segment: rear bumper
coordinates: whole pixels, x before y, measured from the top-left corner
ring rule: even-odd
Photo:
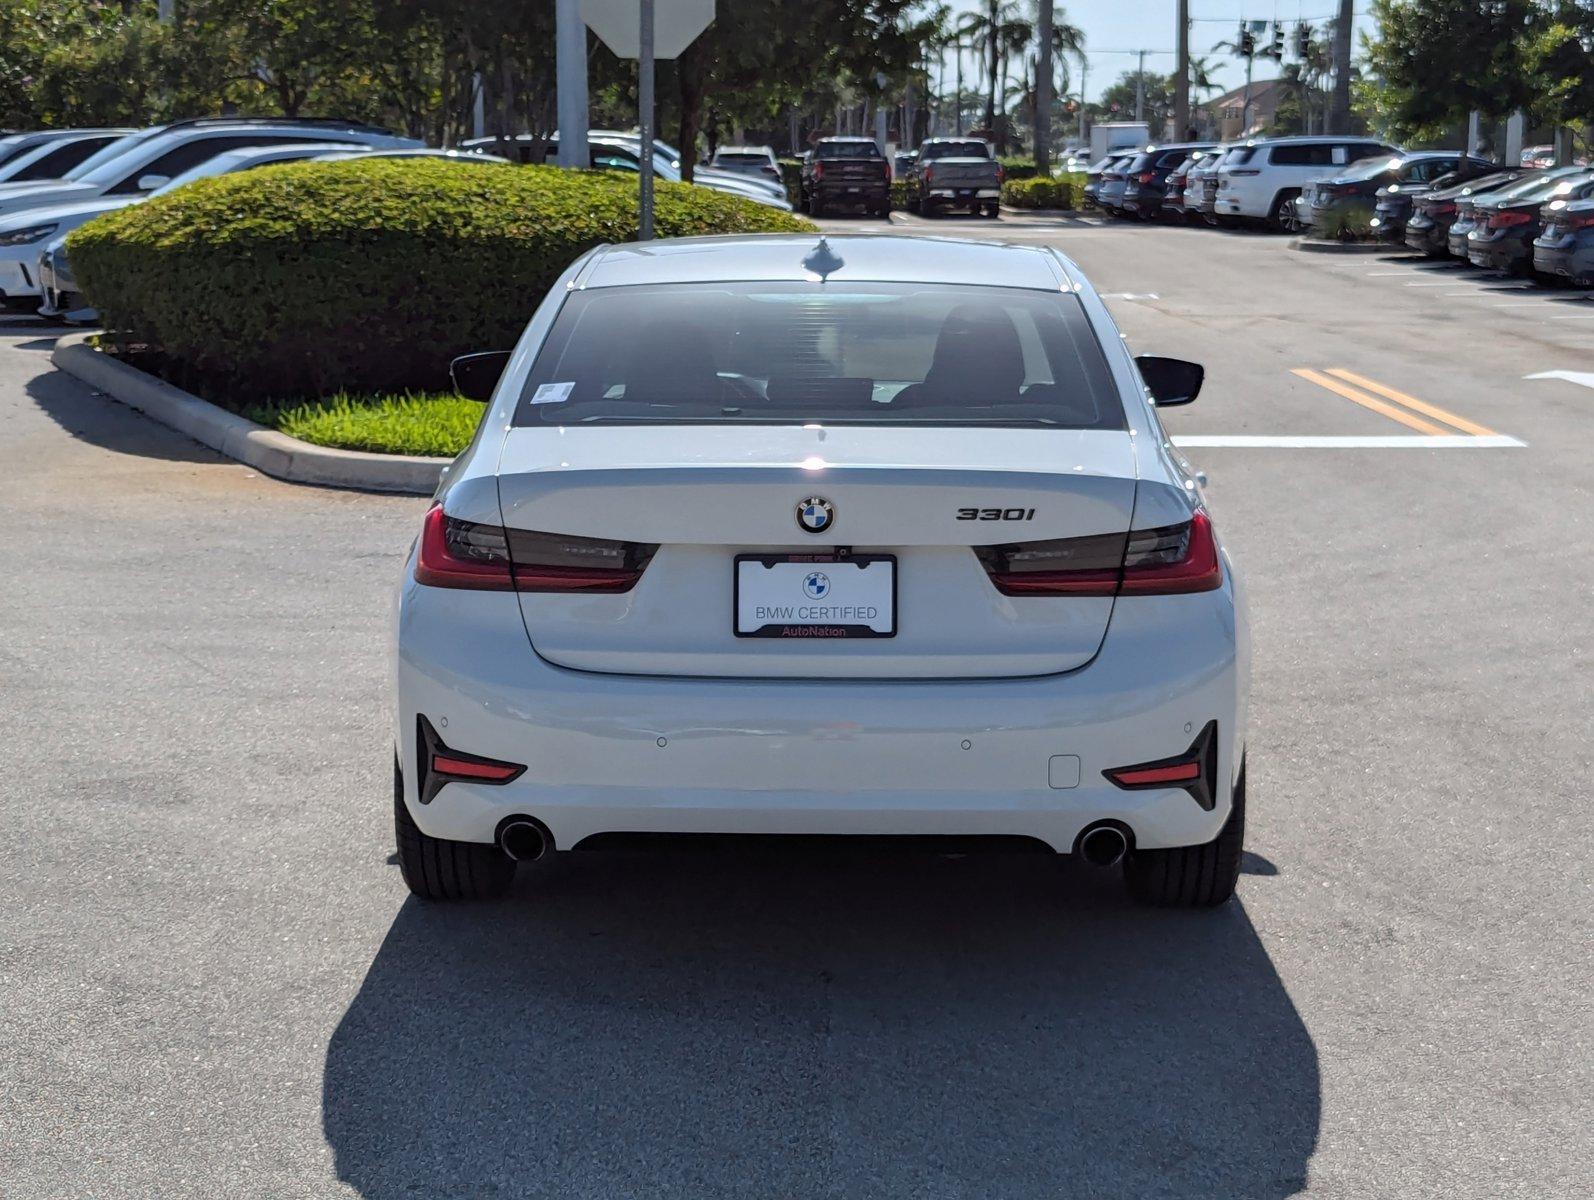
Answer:
[[[882,203],[889,198],[889,185],[884,183],[872,184],[865,183],[855,184],[840,182],[827,182],[809,186],[811,193],[826,202],[858,204]]]
[[[1576,236],[1566,236],[1549,245],[1536,242],[1533,249],[1533,262],[1535,269],[1545,274],[1577,280],[1594,279],[1594,238],[1585,238],[1580,241]]]
[[[1521,238],[1505,236],[1483,239],[1469,236],[1466,243],[1468,260],[1477,266],[1491,269],[1508,270],[1531,262],[1532,246]]]
[[[1067,853],[1084,827],[1103,818],[1123,821],[1143,848],[1198,844],[1214,838],[1226,818],[1246,723],[1249,653],[1242,599],[1228,574],[1218,592],[1120,600],[1100,654],[1085,668],[1060,675],[976,681],[852,681],[659,678],[578,672],[552,666],[531,650],[513,594],[424,588],[406,578],[400,601],[394,737],[405,764],[406,803],[418,826],[431,836],[489,842],[503,817],[520,814],[540,819],[563,850],[601,832],[1025,836]],[[1207,812],[1182,788],[1124,791],[1105,780],[1102,770],[1178,755],[1209,720],[1218,721],[1217,805]],[[451,749],[527,765],[525,773],[507,785],[450,782],[424,807],[415,790],[417,715],[425,715]]]

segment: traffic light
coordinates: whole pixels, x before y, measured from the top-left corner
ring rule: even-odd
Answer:
[[[1271,28],[1271,43],[1267,54],[1280,62],[1284,56],[1284,33],[1280,22],[1274,21]]]
[[[1312,46],[1310,26],[1304,23],[1298,23],[1294,32],[1294,42],[1295,54],[1298,59],[1304,60],[1309,56]]]
[[[1247,25],[1242,22],[1238,39],[1238,52],[1241,57],[1250,58],[1254,56],[1256,47],[1254,36]]]

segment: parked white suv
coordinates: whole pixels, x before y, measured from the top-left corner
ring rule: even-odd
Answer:
[[[1401,153],[1400,149],[1367,137],[1341,136],[1303,136],[1249,141],[1230,150],[1217,169],[1218,189],[1214,212],[1218,218],[1266,220],[1279,229],[1291,228],[1294,202],[1305,184],[1341,171],[1348,164],[1368,157]]]

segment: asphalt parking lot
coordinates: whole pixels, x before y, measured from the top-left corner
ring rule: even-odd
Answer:
[[[295,487],[258,477],[51,371],[49,327],[21,319],[0,326],[0,462],[7,478],[0,675],[7,762],[0,806],[13,856],[0,890],[0,1197],[741,1197],[1575,1197],[1594,1193],[1590,921],[1594,666],[1594,298],[1390,255],[1305,255],[1268,236],[1032,218],[902,220],[901,230],[1058,243],[1099,285],[1136,350],[1196,358],[1210,370],[1202,398],[1167,423],[1203,470],[1224,537],[1248,575],[1255,646],[1248,853],[1238,901],[1211,915],[1135,909],[1114,877],[1040,858],[579,856],[525,874],[505,903],[431,908],[408,898],[392,864],[386,645],[391,586],[426,501]]]

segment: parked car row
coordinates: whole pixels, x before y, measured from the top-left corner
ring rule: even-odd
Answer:
[[[1533,273],[1586,286],[1594,284],[1594,166],[1504,169],[1454,186],[1431,189],[1414,198],[1412,214],[1403,223],[1390,220],[1382,231],[1386,239],[1435,257],[1454,256],[1480,267],[1527,275]]]
[[[1506,166],[1458,150],[1408,151],[1371,139],[1356,137],[1292,137],[1249,141],[1242,144],[1170,143],[1112,152],[1088,167],[1086,200],[1115,218],[1190,220],[1225,226],[1246,222],[1264,223],[1280,230],[1343,238],[1370,237],[1438,256],[1451,255],[1485,268],[1594,284],[1594,166]]]

